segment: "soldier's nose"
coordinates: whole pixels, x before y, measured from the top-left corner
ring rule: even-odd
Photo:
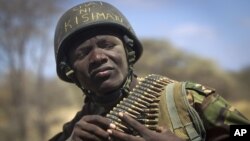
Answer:
[[[90,66],[95,67],[103,64],[107,62],[107,60],[108,60],[106,55],[100,50],[102,49],[96,48],[98,49],[93,49],[91,52],[90,56],[89,61]]]

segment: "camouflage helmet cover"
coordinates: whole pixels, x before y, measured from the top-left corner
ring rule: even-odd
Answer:
[[[97,1],[93,1],[89,2],[83,3],[72,8],[65,12],[58,22],[55,33],[54,41],[54,45],[57,71],[58,76],[63,80],[68,82],[72,82],[66,75],[60,67],[60,63],[64,61],[65,57],[64,51],[67,46],[64,46],[67,40],[77,33],[81,32],[83,35],[88,29],[100,27],[110,27],[110,30],[114,29],[118,29],[119,32],[128,36],[133,39],[134,43],[133,49],[135,52],[136,57],[134,62],[136,62],[140,57],[142,53],[142,46],[140,42],[137,38],[131,26],[125,16],[117,9],[113,6],[105,2]]]

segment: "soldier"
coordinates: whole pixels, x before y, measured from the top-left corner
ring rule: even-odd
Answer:
[[[142,78],[137,77],[133,71],[133,65],[141,56],[143,49],[141,44],[129,23],[122,13],[113,6],[105,2],[97,1],[93,1],[80,4],[68,10],[61,18],[58,23],[55,34],[55,50],[57,73],[60,78],[66,82],[75,83],[83,92],[86,96],[85,103],[83,107],[70,122],[66,123],[63,127],[63,131],[54,136],[50,141],[59,141],[72,140],[77,141],[94,140],[98,141],[102,140],[147,141],[186,140],[221,140],[228,139],[229,135],[229,125],[234,124],[249,124],[249,121],[230,105],[212,89],[203,86],[199,84],[188,82],[178,82],[161,75],[152,74]]]

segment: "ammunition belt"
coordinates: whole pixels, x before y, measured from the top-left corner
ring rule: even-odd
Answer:
[[[144,78],[140,78],[138,79],[139,83],[133,90],[129,92],[129,95],[121,100],[106,116],[108,118],[116,125],[117,129],[123,132],[130,133],[128,134],[138,135],[138,133],[136,132],[128,126],[123,122],[121,120],[118,116],[119,111],[120,112],[124,112],[126,113],[138,121],[143,124],[148,128],[152,130],[156,130],[157,122],[158,124],[159,106],[159,98],[166,85],[173,82],[174,81],[170,79],[163,76],[153,74],[149,75]]]

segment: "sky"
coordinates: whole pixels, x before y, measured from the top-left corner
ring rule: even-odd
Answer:
[[[226,70],[237,71],[245,67],[250,66],[250,7],[250,0],[103,0],[110,3],[116,7],[126,16],[139,38],[159,38],[170,42],[176,47],[185,51],[191,53],[213,60],[221,67]],[[65,10],[84,1],[84,0],[70,0],[65,6]]]

